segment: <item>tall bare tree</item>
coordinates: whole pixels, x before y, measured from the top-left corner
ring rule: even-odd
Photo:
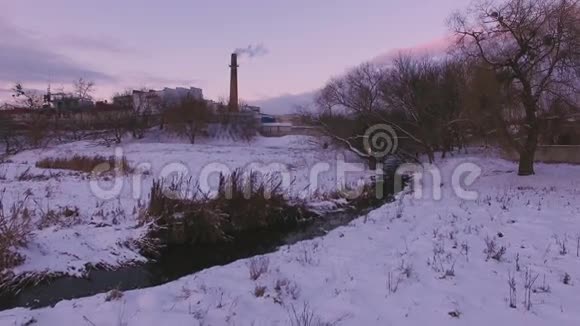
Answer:
[[[457,137],[461,119],[459,119],[462,105],[460,94],[464,76],[461,63],[449,60],[436,60],[427,57],[423,58],[401,55],[393,61],[392,68],[388,70],[388,74],[382,86],[382,96],[387,110],[400,112],[404,115],[404,119],[397,123],[390,122],[397,130],[423,148],[431,163],[434,159],[434,150],[441,150],[444,154],[452,149]]]
[[[381,101],[381,86],[385,75],[383,67],[369,63],[365,63],[347,72],[344,76],[331,79],[319,93],[315,100],[320,114],[313,117],[316,123],[320,125],[326,135],[361,158],[368,161],[370,167],[374,168],[377,159],[364,146],[365,131],[374,124],[380,123],[375,115],[384,107]]]
[[[82,78],[80,78],[74,81],[73,82],[73,87],[75,96],[77,96],[80,100],[85,101],[92,101],[93,99],[92,93],[94,92],[95,88],[95,84],[93,81],[89,81]]]
[[[373,125],[388,125],[397,134],[389,136],[399,144],[398,154],[407,158],[419,152],[425,152],[431,162],[435,159],[434,152],[440,150],[445,153],[451,150],[457,144],[461,109],[461,97],[459,96],[464,79],[462,63],[449,60],[418,59],[410,56],[400,56],[388,67],[381,67],[370,64],[364,64],[352,70],[343,77],[333,79],[323,88],[316,100],[319,109],[321,113],[316,119],[328,135],[363,159],[367,159],[372,167],[375,156],[364,147],[368,132]]]
[[[466,12],[453,15],[449,23],[458,37],[458,47],[464,55],[479,62],[485,67],[493,71],[497,78],[502,81],[519,101],[509,107],[503,107],[509,111],[510,117],[502,110],[502,123],[497,126],[500,133],[507,136],[510,144],[520,155],[518,175],[534,175],[534,158],[540,132],[539,117],[549,97],[567,98],[576,97],[579,91],[578,82],[580,47],[580,20],[578,0],[510,0],[503,2],[480,0],[469,7]]]

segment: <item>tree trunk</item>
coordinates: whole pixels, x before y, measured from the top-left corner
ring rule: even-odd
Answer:
[[[534,169],[534,153],[529,152],[525,150],[520,153],[518,175],[523,176],[527,176],[535,174]]]
[[[377,158],[373,156],[370,156],[367,161],[369,169],[372,170],[376,170],[377,164]]]
[[[429,161],[430,164],[434,163],[435,159],[435,156],[433,148],[429,147],[431,146],[426,146],[426,150],[425,150],[428,157]]]
[[[189,131],[189,139],[191,144],[195,144],[196,132],[196,130],[194,129]]]
[[[520,153],[518,175],[523,176],[527,176],[535,174],[534,167],[535,152],[537,147],[539,129],[538,120],[536,116],[536,104],[532,99],[531,92],[527,88],[527,93],[523,100],[523,103],[526,109],[526,119],[527,137]]]
[[[534,166],[535,153],[537,145],[537,126],[533,126],[529,131],[524,148],[520,153],[518,175],[523,176],[535,175]]]

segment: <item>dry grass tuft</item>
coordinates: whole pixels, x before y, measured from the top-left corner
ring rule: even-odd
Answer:
[[[25,200],[13,204],[8,211],[5,210],[0,199],[0,273],[5,271],[22,263],[25,259],[15,249],[26,246],[31,236],[32,232],[31,214],[25,206]]]
[[[254,288],[254,293],[253,293],[255,297],[263,297],[265,294],[267,287],[265,286],[256,285],[255,290]]]
[[[75,206],[70,207],[66,206],[64,207],[58,207],[58,209],[49,209],[46,211],[41,211],[40,219],[37,225],[38,228],[41,229],[47,228],[52,226],[69,227],[80,224],[81,220],[79,210],[79,208]]]
[[[340,324],[341,318],[333,322],[328,322],[324,321],[316,315],[315,311],[311,308],[309,304],[305,302],[303,305],[302,309],[297,310],[293,304],[288,311],[290,326],[334,326]]]
[[[121,291],[117,289],[114,289],[107,293],[105,300],[107,302],[120,300],[124,295],[125,294]]]
[[[267,257],[256,257],[251,259],[250,260],[248,264],[248,265],[250,277],[251,280],[255,281],[262,275],[268,272],[269,268],[269,258]]]
[[[119,159],[113,156],[106,157],[102,156],[96,156],[92,157],[86,156],[76,155],[71,158],[46,158],[41,160],[36,163],[36,168],[53,169],[58,169],[79,171],[89,173],[97,170],[100,172],[112,171],[114,169],[118,169],[123,173],[133,173],[134,169],[129,164],[125,157]]]
[[[146,211],[140,218],[141,223],[154,223],[155,226],[149,236],[167,244],[210,244],[230,241],[240,234],[260,230],[270,230],[274,232],[294,227],[303,221],[313,216],[303,203],[295,203],[286,198],[280,182],[271,179],[261,180],[256,173],[244,174],[242,170],[236,170],[230,175],[222,175],[220,179],[219,188],[215,196],[209,196],[198,191],[196,187],[189,179],[165,180],[154,181],[150,194],[150,201]]]

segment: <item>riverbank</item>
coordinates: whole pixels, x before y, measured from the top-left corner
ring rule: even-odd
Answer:
[[[0,323],[11,325],[61,325],[67,323],[79,325],[287,325],[298,315],[334,325],[487,325],[491,324],[526,325],[576,325],[580,318],[578,290],[580,263],[576,245],[580,235],[580,168],[575,166],[538,164],[535,177],[516,177],[516,164],[490,157],[477,156],[450,159],[438,164],[442,174],[441,200],[431,198],[426,190],[422,198],[415,198],[412,193],[401,194],[397,200],[330,232],[326,236],[284,247],[274,253],[208,269],[161,286],[127,292],[115,291],[77,300],[59,302],[55,307],[36,310],[16,309],[0,312]],[[457,198],[450,179],[451,172],[462,162],[470,162],[482,167],[481,177],[468,189],[478,192],[475,201]],[[513,280],[515,295],[511,295],[508,280]]]
[[[209,191],[213,189],[221,172],[226,173],[240,169],[254,169],[263,175],[285,173],[289,182],[283,185],[283,192],[290,197],[306,200],[313,209],[325,210],[336,208],[336,202],[323,196],[337,189],[337,184],[352,185],[369,178],[373,171],[349,173],[343,180],[338,174],[337,166],[353,159],[346,152],[329,150],[323,151],[315,138],[302,136],[292,136],[277,138],[257,138],[250,142],[214,141],[192,145],[152,136],[138,141],[128,141],[116,148],[107,147],[95,141],[86,141],[64,144],[44,149],[26,151],[10,157],[0,164],[0,200],[7,220],[14,220],[10,214],[12,207],[16,207],[27,237],[14,249],[17,256],[9,266],[0,266],[3,282],[0,286],[4,291],[14,291],[24,284],[58,276],[86,278],[91,270],[98,269],[113,270],[146,263],[148,259],[143,256],[143,247],[148,245],[147,238],[149,227],[140,220],[150,200],[149,195],[154,180],[180,178],[187,181],[192,188],[206,180]],[[86,172],[63,169],[49,169],[37,167],[37,162],[46,159],[65,159],[76,157],[86,158],[120,156],[131,169],[131,173],[92,175]],[[311,191],[313,168],[321,164],[329,168],[317,175],[315,191]]]

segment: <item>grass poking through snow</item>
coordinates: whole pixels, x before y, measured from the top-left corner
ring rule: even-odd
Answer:
[[[116,168],[124,173],[132,173],[134,170],[128,163],[125,157],[120,158],[120,159],[113,156],[106,157],[102,156],[93,156],[95,157],[76,155],[71,158],[46,158],[41,160],[36,163],[36,168],[72,170],[89,173],[94,172],[102,172],[111,171]]]

